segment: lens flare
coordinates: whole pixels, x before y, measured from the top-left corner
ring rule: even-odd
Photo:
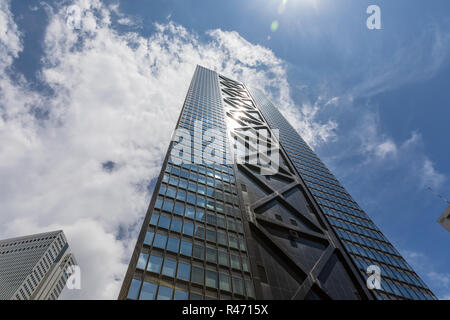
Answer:
[[[272,32],[274,32],[278,29],[279,25],[278,21],[276,20],[271,23],[271,27],[270,28]]]

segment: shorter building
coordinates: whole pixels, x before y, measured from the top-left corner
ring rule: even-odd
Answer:
[[[449,232],[450,232],[450,204],[447,208],[437,221],[441,225]]]
[[[76,265],[76,261],[74,257],[71,253],[65,236],[62,230],[50,232],[14,238],[4,240],[0,240],[0,300],[56,300],[62,291],[70,275],[68,273],[68,267]]]

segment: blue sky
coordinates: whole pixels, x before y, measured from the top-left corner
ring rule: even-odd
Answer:
[[[449,233],[435,222],[447,205],[426,188],[430,185],[436,192],[450,198],[450,167],[448,141],[450,63],[450,4],[444,0],[422,1],[291,0],[247,1],[169,1],[145,0],[123,1],[1,1],[0,32],[0,110],[2,117],[0,137],[9,146],[0,150],[1,201],[6,204],[0,214],[0,238],[63,227],[79,259],[85,266],[87,279],[95,280],[95,287],[107,287],[106,293],[91,288],[80,293],[65,293],[67,298],[115,298],[149,198],[146,186],[155,178],[196,62],[264,89],[357,201],[439,297],[450,299],[450,272]],[[83,12],[82,30],[68,30],[65,21],[66,7],[73,4],[79,6]],[[381,8],[382,30],[367,30],[366,7],[375,3]],[[85,232],[97,235],[97,247],[85,241]],[[112,267],[106,276],[97,265],[106,263]],[[114,170],[105,170],[102,163],[114,163]],[[276,31],[270,29],[274,21],[279,23]]]

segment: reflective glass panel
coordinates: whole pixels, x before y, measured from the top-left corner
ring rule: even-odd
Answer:
[[[144,282],[142,287],[140,297],[139,299],[142,300],[154,300],[155,298],[157,286],[156,284],[147,282]]]
[[[147,270],[151,272],[159,273],[160,272],[163,259],[160,257],[151,255],[147,266]]]
[[[177,262],[174,260],[172,260],[167,258],[163,260],[165,261],[164,262],[162,274],[172,277],[175,277],[175,274]]]

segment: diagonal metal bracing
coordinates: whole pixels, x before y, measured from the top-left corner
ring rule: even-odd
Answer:
[[[342,254],[341,249],[327,230],[327,225],[323,223],[323,217],[315,211],[318,222],[314,221],[308,216],[290,204],[283,194],[288,191],[297,188],[307,197],[308,193],[299,177],[293,169],[283,149],[279,148],[279,154],[287,168],[279,167],[282,172],[277,173],[278,177],[288,181],[286,185],[276,188],[264,180],[261,175],[253,172],[260,167],[254,163],[239,163],[236,168],[258,185],[267,193],[264,197],[246,205],[250,210],[255,218],[249,221],[252,230],[256,231],[271,246],[276,248],[275,253],[285,258],[304,280],[293,295],[291,299],[304,299],[308,294],[312,290],[321,297],[325,299],[331,299],[331,297],[318,278],[331,259],[336,255],[346,270],[350,269],[349,258]],[[259,151],[249,144],[249,131],[258,139],[257,129],[263,129],[270,132],[270,142],[279,143],[274,138],[272,131],[259,111],[244,85],[222,76],[218,76],[225,105],[228,109],[225,114],[242,126],[233,129],[230,135],[253,151]],[[300,237],[314,239],[326,246],[312,268],[308,268],[300,261],[292,256],[283,246],[278,244],[262,224],[268,224],[287,231],[294,230]],[[310,230],[294,227],[257,213],[257,210],[275,200],[289,212],[303,221]],[[250,153],[245,159],[253,159],[258,156]],[[311,210],[318,211],[317,206],[312,202]],[[352,280],[356,279],[353,274],[351,269],[349,275]]]
[[[331,259],[336,249],[336,248],[332,246],[328,246],[311,270],[308,275],[308,279],[300,286],[297,292],[293,295],[292,300],[303,300],[307,294],[311,289],[311,287],[315,284],[320,287],[322,291],[326,293],[326,289],[322,288],[322,286],[318,277],[325,267],[330,259]]]
[[[300,235],[316,240],[319,242],[324,243],[324,242],[328,243],[328,240],[324,234],[319,233],[309,230],[302,229],[277,220],[272,218],[259,215],[256,215],[256,220],[264,224],[265,223],[270,224],[276,227],[280,227],[284,229],[291,230],[296,232]]]
[[[260,185],[264,185],[264,189],[270,193],[265,197],[258,200],[249,206],[255,212],[261,207],[276,199],[290,211],[297,216],[316,232],[322,232],[322,228],[315,222],[309,217],[299,211],[290,204],[282,194],[283,193],[292,189],[297,186],[301,187],[298,181],[287,185],[279,190],[275,190],[269,185],[260,177],[256,175],[244,165],[239,165],[239,168],[243,170],[255,180],[257,180]],[[290,178],[295,180],[295,175]]]
[[[305,297],[312,285],[316,285],[318,290],[322,296],[329,296],[326,291],[322,286],[317,278],[311,273],[307,267],[302,264],[302,262],[292,259],[291,255],[281,246],[279,245],[272,239],[270,234],[262,227],[258,223],[250,222],[251,226],[261,235],[263,236],[264,240],[268,242],[272,247],[276,248],[275,252],[280,256],[288,259],[289,263],[301,276],[305,278],[299,288],[296,294],[298,294],[299,291],[303,293],[305,290]],[[295,295],[291,298],[294,299]],[[327,264],[325,262],[324,266]]]

